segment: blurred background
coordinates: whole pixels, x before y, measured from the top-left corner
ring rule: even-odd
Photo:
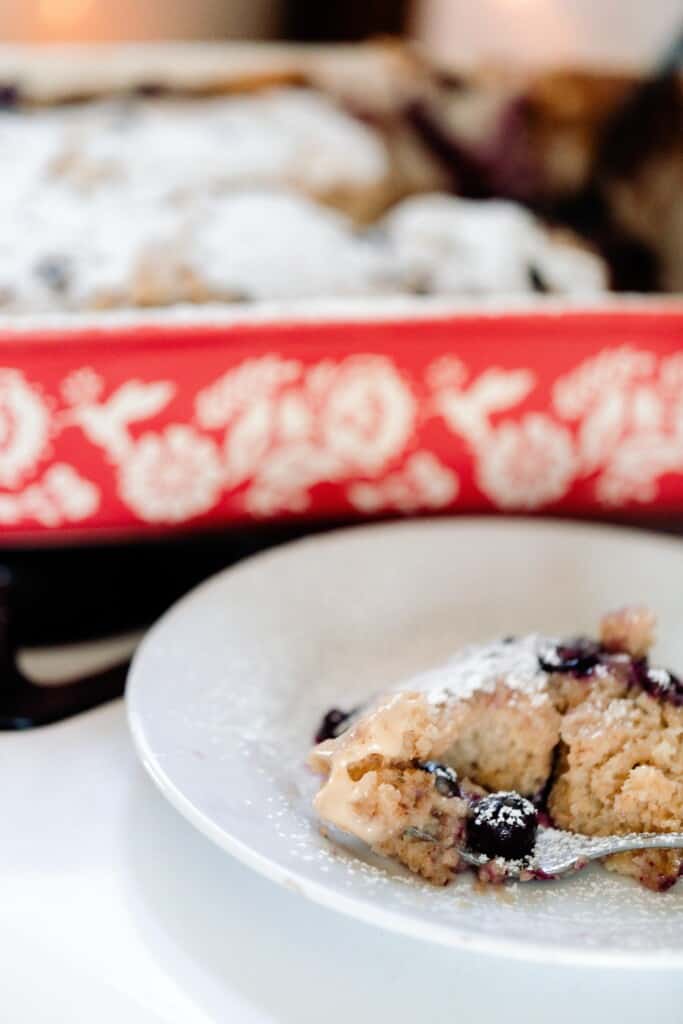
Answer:
[[[2,0],[0,7],[0,38],[5,42],[126,41],[160,39],[282,38],[303,41],[356,40],[379,34],[408,34],[422,41],[437,57],[467,64],[489,58],[536,64],[640,64],[652,62],[674,33],[683,12],[681,0],[483,0],[348,0],[338,3],[321,3],[317,0],[149,0],[120,0],[115,5],[108,0]]]
[[[525,117],[530,117],[530,139],[551,156],[547,165],[549,214],[599,246],[610,259],[613,275],[626,269],[620,290],[646,292],[641,280],[654,277],[654,250],[676,267],[667,290],[675,292],[683,274],[680,239],[680,161],[675,112],[680,110],[680,97],[656,71],[682,28],[683,0],[346,0],[334,4],[311,0],[67,0],[0,0],[0,45],[166,41],[279,40],[316,43],[399,36],[418,41],[439,67],[434,77],[439,93],[426,111],[414,108],[389,126],[398,138],[417,131],[443,177],[442,165],[462,157],[458,131],[467,143],[480,144],[477,172],[483,167],[490,180],[483,191],[468,194],[462,179],[458,194],[477,199],[488,194],[523,202],[530,196],[516,194],[527,165],[515,162],[514,131],[526,146]],[[0,558],[16,576],[21,639],[34,643],[101,634],[148,622],[191,584],[239,557],[308,530],[303,524],[272,523],[252,531],[209,532],[204,525],[170,540],[67,549],[3,546],[0,535]],[[639,131],[624,131],[620,120],[604,146],[595,144],[609,112],[632,87],[625,74],[613,97],[609,82],[604,93],[581,81],[591,75],[562,75],[534,94],[534,105],[522,105],[501,90],[490,106],[492,124],[500,113],[500,129],[487,134],[487,107],[479,107],[477,89],[468,94],[457,71],[499,64],[532,68],[641,69],[647,87],[630,113]],[[629,174],[654,161],[653,176],[644,178],[645,197],[627,195],[618,211],[627,227],[613,238],[612,208],[597,203],[592,158],[604,172],[604,153],[627,162]],[[10,114],[19,93],[11,80],[0,92],[0,102]],[[471,98],[475,119],[483,109],[481,139],[468,137]],[[679,210],[678,219],[661,212],[667,188],[676,190],[669,208]],[[639,401],[641,416],[652,419],[647,402]],[[370,124],[372,103],[358,113]],[[363,100],[378,99],[362,82]],[[639,219],[641,206],[647,216],[644,230]],[[16,263],[15,249],[10,249],[9,262]]]

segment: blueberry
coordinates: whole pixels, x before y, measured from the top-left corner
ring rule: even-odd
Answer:
[[[521,860],[530,855],[534,847],[538,824],[537,810],[529,800],[514,792],[498,792],[483,798],[472,807],[467,825],[467,845],[471,851],[483,854],[491,858],[501,857],[508,860]]]
[[[632,662],[632,670],[635,681],[647,692],[655,698],[667,701],[676,706],[683,706],[683,682],[675,675],[666,669],[649,665],[646,658]]]
[[[134,89],[134,95],[145,98],[158,98],[164,95],[167,91],[165,85],[157,81],[151,80],[139,82]]]
[[[599,643],[587,637],[576,637],[554,646],[548,647],[539,654],[539,665],[545,672],[570,673],[578,677],[589,675],[601,659],[602,649]]]
[[[458,784],[456,772],[448,766],[439,762],[433,761],[426,761],[424,762],[417,762],[417,767],[433,775],[435,780],[435,788],[443,797],[455,797],[460,796],[460,789]]]
[[[69,262],[67,257],[57,256],[46,256],[38,261],[34,266],[34,272],[47,288],[56,293],[63,294],[68,290],[71,275]]]
[[[355,709],[347,712],[334,708],[328,711],[323,717],[315,734],[315,742],[318,743],[328,739],[336,738],[344,732],[349,718],[354,714]]]
[[[18,106],[20,99],[20,91],[17,84],[9,82],[0,83],[0,109],[10,110]]]
[[[464,76],[448,70],[433,70],[434,79],[438,85],[447,90],[460,91],[467,91],[471,86],[470,81]]]
[[[547,293],[551,291],[543,276],[535,265],[529,264],[527,267],[527,277],[532,290],[538,293]]]

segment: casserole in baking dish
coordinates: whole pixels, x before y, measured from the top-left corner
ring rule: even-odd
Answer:
[[[683,491],[683,304],[675,298],[609,296],[609,287],[676,288],[680,270],[671,240],[681,206],[670,183],[678,155],[667,134],[651,143],[627,181],[613,176],[604,183],[601,231],[582,230],[581,217],[561,216],[584,185],[599,129],[630,82],[564,76],[529,83],[507,76],[460,78],[438,72],[404,49],[388,46],[318,50],[289,47],[123,47],[91,51],[0,49],[0,131],[6,152],[0,244],[0,529],[6,542],[139,534],[257,519],[468,509],[620,510],[682,507]],[[573,155],[558,166],[557,152]]]

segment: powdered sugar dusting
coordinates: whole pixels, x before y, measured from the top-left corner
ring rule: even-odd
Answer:
[[[555,643],[554,638],[531,634],[509,640],[499,640],[489,644],[468,646],[443,665],[419,675],[401,684],[400,689],[412,690],[428,693],[430,702],[438,704],[454,699],[466,699],[478,692],[491,692],[503,682],[510,690],[520,692],[531,698],[533,704],[538,704],[548,699],[547,688],[548,674],[540,668],[538,657],[540,652]]]
[[[518,804],[503,803],[499,806],[489,801],[484,801],[476,806],[475,817],[476,822],[488,822],[499,821],[505,824],[523,826],[526,822],[526,816],[536,813],[532,803],[513,791],[501,791],[496,794],[497,797],[516,797]]]
[[[252,299],[294,299],[322,294],[361,295],[387,290],[390,277],[389,264],[381,248],[354,234],[347,217],[288,191],[250,190],[206,200],[194,225],[187,253],[187,263],[214,295]]]
[[[444,294],[532,293],[529,260],[554,291],[572,295],[605,291],[604,268],[599,258],[574,243],[561,242],[529,213],[510,203],[470,202],[446,195],[409,199],[397,205],[379,230],[356,234],[353,222],[321,205],[330,202],[361,221],[386,204],[390,191],[390,160],[382,134],[345,111],[323,93],[291,86],[251,95],[190,99],[117,98],[59,107],[0,112],[0,146],[13,158],[4,162],[0,210],[0,308],[15,314],[125,307],[157,307],[185,303],[295,300],[299,298],[426,292]]]
[[[289,88],[252,96],[231,96],[202,100],[109,100],[52,109],[0,113],[0,145],[13,156],[3,164],[3,188],[0,197],[0,305],[15,312],[125,305],[154,305],[221,298],[295,298],[299,296],[373,293],[373,273],[383,254],[354,239],[345,219],[307,200],[337,191],[380,188],[389,168],[381,137],[318,92]],[[227,261],[227,272],[237,263],[251,284],[250,265],[266,264],[264,271],[249,290],[222,274],[217,289],[206,271],[205,253],[216,274]],[[239,200],[243,189],[261,190],[262,210]],[[196,270],[206,295],[185,283],[186,275]],[[290,189],[301,195],[283,206],[277,192]],[[284,288],[286,278],[294,278],[295,289]],[[220,249],[213,243],[219,225]],[[274,254],[281,254],[274,271]]]
[[[476,201],[450,197],[444,193],[408,198],[387,215],[385,227],[405,275],[414,279],[423,290],[436,293],[487,293],[498,288],[514,292],[533,291],[530,268],[543,280],[548,290],[572,294],[599,293],[607,289],[606,271],[602,260],[587,250],[546,230],[530,212],[517,204],[502,200]]]

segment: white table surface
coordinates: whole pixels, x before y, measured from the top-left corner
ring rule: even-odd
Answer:
[[[123,703],[118,701],[73,720],[28,733],[0,733],[0,1020],[9,1024],[52,1022],[102,1024],[202,1024],[288,1022],[402,1024],[552,1024],[658,1020],[658,1024],[683,1021],[683,972],[610,971],[529,965],[449,950],[384,933],[314,905],[247,870],[200,835],[163,801],[137,762],[127,732]],[[84,655],[74,652],[34,660],[41,669],[76,667]]]

